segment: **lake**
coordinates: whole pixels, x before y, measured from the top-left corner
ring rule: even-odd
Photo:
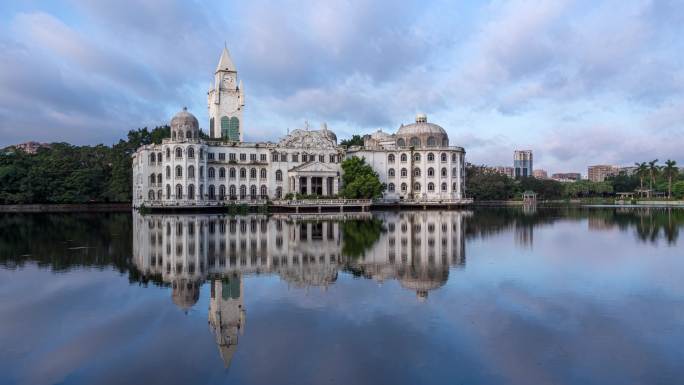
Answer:
[[[679,234],[684,222],[684,210],[671,208],[476,208],[460,211],[379,212],[350,214],[233,216],[212,214],[0,214],[0,384],[425,384],[672,384],[684,382],[684,249]]]

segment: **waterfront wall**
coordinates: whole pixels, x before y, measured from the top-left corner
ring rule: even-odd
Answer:
[[[37,204],[15,205],[0,205],[0,213],[32,213],[51,212],[58,213],[81,212],[101,212],[124,211],[129,211],[133,208],[130,203],[114,203],[110,204],[95,203],[91,204]]]

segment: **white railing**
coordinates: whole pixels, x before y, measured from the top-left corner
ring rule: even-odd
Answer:
[[[321,206],[332,205],[336,206],[345,205],[370,205],[373,201],[369,199],[301,199],[299,200],[274,200],[273,203],[275,205],[290,206]]]

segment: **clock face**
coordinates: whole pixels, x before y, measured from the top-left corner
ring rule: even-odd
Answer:
[[[230,76],[225,76],[223,80],[224,80],[224,84],[225,84],[229,86],[233,85],[233,78]]]

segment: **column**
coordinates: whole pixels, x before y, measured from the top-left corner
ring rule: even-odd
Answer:
[[[329,196],[330,194],[328,190],[328,177],[322,177],[322,195],[325,196]]]

